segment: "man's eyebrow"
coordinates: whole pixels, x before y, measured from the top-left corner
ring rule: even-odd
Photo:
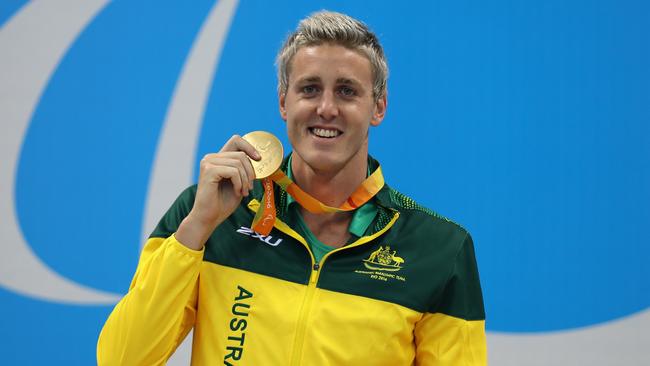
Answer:
[[[305,83],[320,82],[321,80],[321,78],[317,76],[306,76],[308,77],[304,77],[297,80],[297,83]]]
[[[337,84],[353,85],[358,86],[362,84],[358,81],[354,79],[348,78],[338,78],[336,81]]]

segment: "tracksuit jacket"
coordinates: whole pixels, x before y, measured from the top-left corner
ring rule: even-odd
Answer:
[[[99,338],[97,354],[98,365],[163,365],[194,326],[192,365],[424,365],[463,366],[486,365],[485,315],[472,238],[463,228],[423,207],[386,185],[373,199],[379,210],[364,236],[352,238],[346,246],[333,250],[316,263],[307,243],[287,216],[286,192],[275,186],[275,195],[278,218],[269,236],[258,235],[249,228],[264,191],[256,181],[255,188],[228,219],[218,226],[201,251],[191,250],[177,241],[174,235],[183,218],[191,211],[197,186],[186,189],[164,216],[146,243],[128,293],[116,306],[106,323]],[[373,171],[379,164],[369,156],[369,167]]]

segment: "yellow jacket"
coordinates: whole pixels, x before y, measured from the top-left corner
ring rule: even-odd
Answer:
[[[98,365],[163,365],[194,326],[192,365],[414,365],[469,366],[486,365],[486,353],[483,304],[471,237],[464,229],[424,208],[387,186],[374,198],[380,210],[366,234],[343,247],[328,253],[316,264],[305,240],[284,219],[285,192],[276,192],[278,220],[270,236],[261,236],[247,229],[259,204],[257,198],[243,203],[230,218],[217,228],[202,251],[192,251],[178,242],[173,234],[191,208],[196,190],[195,185],[182,193],[146,243],[128,293],[116,306],[103,328],[98,342],[97,357]],[[252,197],[262,196],[258,186]]]

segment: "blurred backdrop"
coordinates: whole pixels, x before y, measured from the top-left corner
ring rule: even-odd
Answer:
[[[370,153],[381,161],[388,183],[430,208],[460,223],[473,234],[485,300],[491,365],[650,365],[650,230],[650,3],[643,1],[587,0],[512,1],[247,1],[225,0],[107,2],[103,0],[0,1],[0,280],[0,363],[10,365],[93,365],[97,335],[113,306],[127,289],[136,266],[141,243],[180,190],[196,181],[199,157],[220,147],[232,135],[262,129],[281,136],[286,147],[285,126],[278,114],[274,57],[284,38],[303,16],[322,8],[344,12],[367,22],[383,41],[390,67],[388,114],[382,125],[370,131]],[[183,345],[170,365],[188,364],[188,344]]]

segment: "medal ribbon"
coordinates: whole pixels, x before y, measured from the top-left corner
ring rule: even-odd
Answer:
[[[276,214],[273,189],[273,181],[277,184],[289,194],[303,207],[310,212],[315,213],[327,213],[351,211],[363,205],[378,193],[384,185],[384,180],[380,166],[368,177],[362,183],[342,205],[338,207],[332,207],[324,204],[305,192],[282,171],[278,170],[270,176],[262,180],[262,184],[264,188],[264,192],[262,200],[251,225],[253,231],[263,235],[268,235],[273,227],[276,218]]]

